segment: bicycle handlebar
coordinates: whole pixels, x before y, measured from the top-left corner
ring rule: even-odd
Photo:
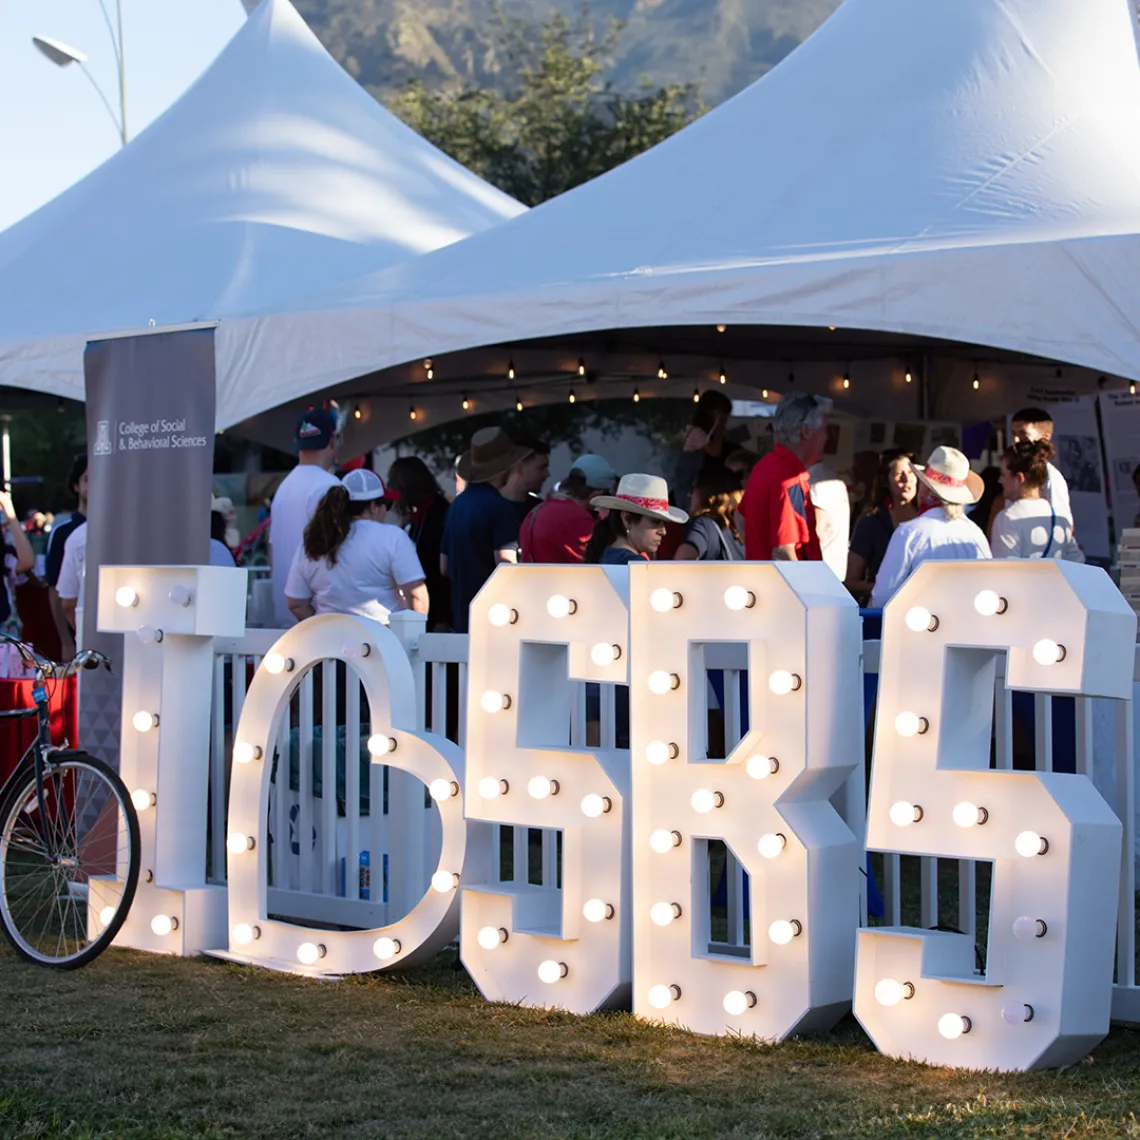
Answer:
[[[64,679],[73,671],[82,668],[92,669],[102,665],[110,672],[112,668],[111,662],[105,655],[90,649],[80,651],[70,662],[64,663],[53,662],[37,652],[33,646],[7,634],[0,633],[0,641],[15,646],[25,663],[36,670],[38,678]]]

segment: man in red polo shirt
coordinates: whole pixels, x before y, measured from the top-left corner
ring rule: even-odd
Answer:
[[[799,392],[784,396],[773,419],[774,449],[754,466],[738,514],[744,519],[746,559],[756,561],[791,560],[822,561],[814,508],[810,496],[810,479],[807,468],[822,458],[827,432],[824,402],[807,393]]]
[[[588,506],[594,497],[611,493],[618,475],[602,456],[587,454],[578,458],[556,492],[527,515],[520,529],[520,544],[523,562],[546,563],[578,563],[584,560],[585,548],[592,534],[596,518]]]

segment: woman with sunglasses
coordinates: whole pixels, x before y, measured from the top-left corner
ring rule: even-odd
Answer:
[[[324,612],[351,613],[384,621],[392,610],[409,609],[427,614],[430,605],[425,575],[410,538],[400,527],[384,523],[390,505],[399,497],[373,472],[361,468],[350,472],[323,495],[304,531],[303,542],[290,568],[285,591],[288,608],[300,620]]]

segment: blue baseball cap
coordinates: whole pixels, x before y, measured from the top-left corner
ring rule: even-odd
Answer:
[[[336,419],[332,412],[323,408],[311,408],[303,412],[298,421],[295,433],[295,442],[297,451],[322,450],[328,446],[331,439],[337,430]]]

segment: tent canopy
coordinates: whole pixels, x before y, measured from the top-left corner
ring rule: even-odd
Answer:
[[[520,213],[524,208],[444,155],[380,106],[330,58],[288,0],[265,0],[214,63],[176,104],[124,149],[79,183],[0,236],[0,383],[83,399],[83,351],[86,339],[109,332],[213,320],[270,310],[298,292],[323,288],[455,241]]]
[[[376,383],[424,379],[408,362],[474,348],[611,330],[680,326],[841,328],[980,345],[1033,358],[1076,364],[1097,373],[1140,379],[1140,337],[1132,303],[1140,288],[1140,74],[1130,0],[1086,0],[1076,20],[1071,0],[847,0],[821,29],[764,78],[670,139],[614,171],[487,232],[403,265],[285,304],[280,313],[222,326],[218,354],[236,398],[224,402],[229,423],[371,372]]]

